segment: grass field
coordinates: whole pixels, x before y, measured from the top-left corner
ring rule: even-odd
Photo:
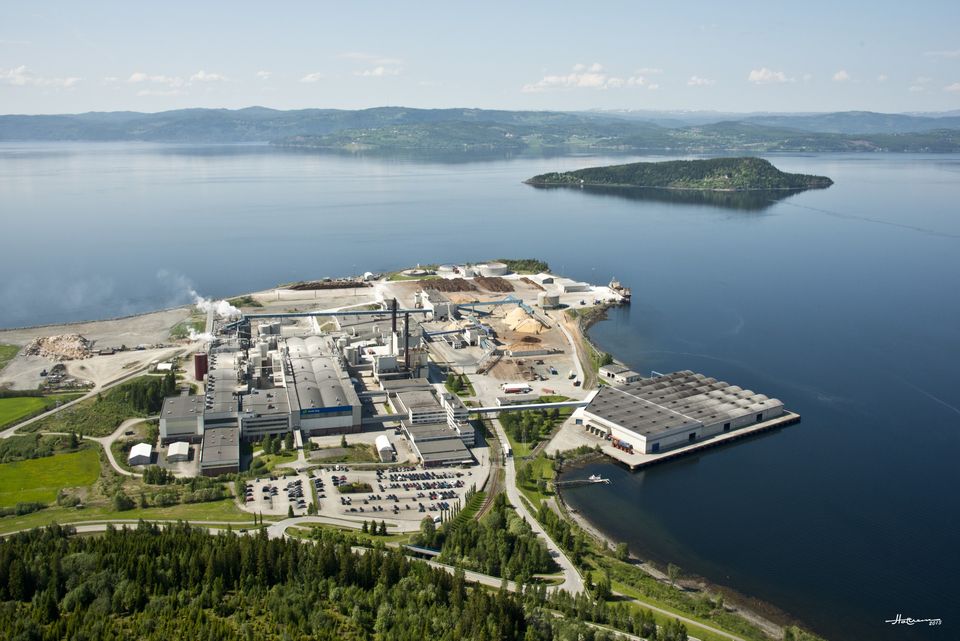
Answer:
[[[90,486],[97,480],[100,471],[99,454],[95,448],[89,448],[77,452],[10,463],[0,464],[0,506],[12,506],[19,502],[37,502],[48,503],[56,500],[57,492],[64,487]]]
[[[180,504],[167,507],[155,507],[118,512],[109,506],[100,506],[90,507],[80,510],[73,508],[53,507],[19,517],[7,517],[0,519],[0,534],[58,523],[99,522],[119,519],[136,521],[141,518],[148,520],[173,520],[229,522],[241,526],[252,525],[253,515],[239,509],[233,498],[226,498],[219,501],[190,504]],[[276,520],[266,515],[264,519],[267,523]]]
[[[81,394],[63,394],[41,397],[18,397],[0,398],[0,430],[48,410],[56,406],[57,401],[66,402],[78,398]]]
[[[0,371],[7,365],[7,363],[16,356],[20,349],[20,347],[16,345],[4,344],[0,344]]]

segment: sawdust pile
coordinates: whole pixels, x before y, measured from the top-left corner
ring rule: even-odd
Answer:
[[[528,334],[538,334],[542,332],[544,328],[540,321],[530,316],[522,309],[518,307],[507,314],[504,319],[504,323],[508,326],[511,331]]]
[[[519,279],[525,283],[540,291],[547,291],[543,286],[529,278],[524,276]]]
[[[426,285],[427,288],[443,292],[457,292],[476,291],[477,288],[470,282],[462,278],[454,278],[450,279],[431,279]]]
[[[478,276],[474,278],[475,283],[483,289],[487,291],[505,293],[515,291],[513,285],[505,279],[500,277],[492,277]]]
[[[84,359],[91,356],[90,341],[78,334],[63,334],[36,338],[23,349],[25,354],[45,357],[58,361]]]

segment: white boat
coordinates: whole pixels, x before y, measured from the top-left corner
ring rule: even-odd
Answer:
[[[589,476],[587,480],[594,481],[598,481],[602,480],[600,475],[596,474]]]

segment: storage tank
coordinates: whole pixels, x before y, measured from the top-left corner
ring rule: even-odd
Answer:
[[[438,275],[446,277],[452,277],[456,272],[456,266],[451,264],[446,264],[438,267],[437,272]]]
[[[505,263],[494,261],[479,266],[479,268],[481,275],[489,277],[502,276],[509,273],[509,269]]]
[[[194,354],[194,359],[195,379],[198,381],[202,381],[208,370],[208,356],[206,352],[199,352]]]
[[[560,307],[560,298],[558,293],[545,291],[539,293],[537,298],[538,304],[542,309],[554,309]]]

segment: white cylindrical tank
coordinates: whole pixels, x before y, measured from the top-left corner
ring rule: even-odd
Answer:
[[[506,275],[509,271],[507,265],[501,262],[493,261],[479,266],[480,275],[491,277]]]

